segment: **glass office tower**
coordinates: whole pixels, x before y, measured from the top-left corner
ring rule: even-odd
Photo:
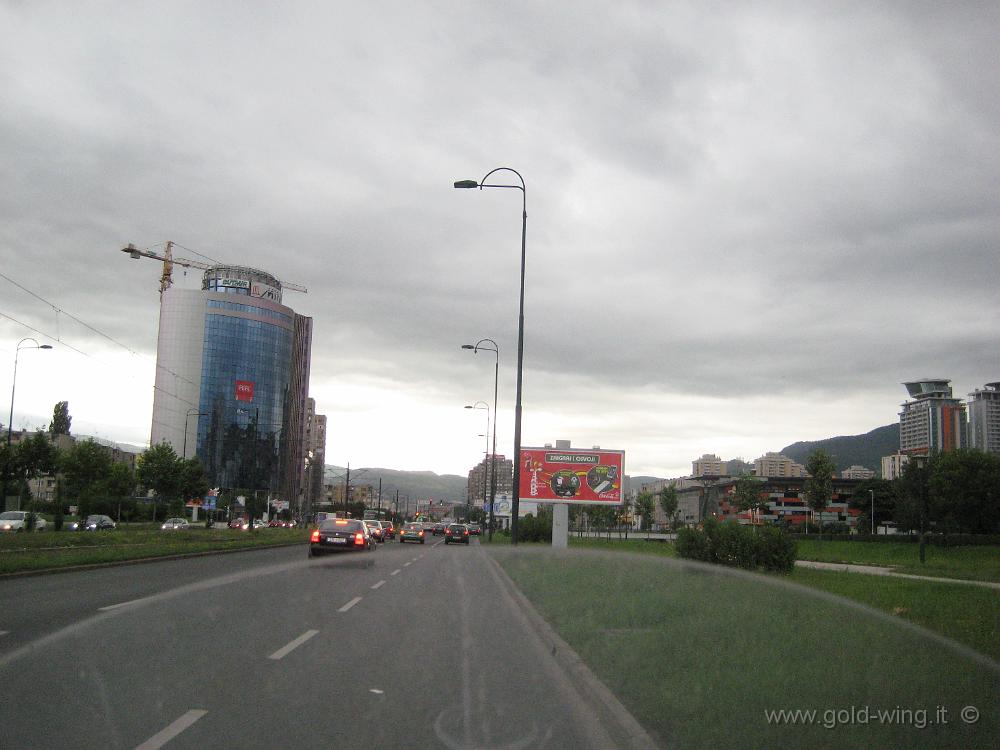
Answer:
[[[239,266],[217,266],[205,271],[201,290],[180,289],[172,285],[162,293],[151,443],[169,442],[180,455],[200,457],[213,487],[269,493],[270,498],[287,500],[298,509],[302,495],[303,438],[311,346],[312,320],[283,305],[280,281],[266,272]]]

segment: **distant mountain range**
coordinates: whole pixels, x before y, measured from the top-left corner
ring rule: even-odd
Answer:
[[[810,452],[820,447],[831,455],[837,466],[838,472],[853,465],[860,465],[880,473],[881,457],[896,452],[899,447],[899,425],[897,423],[877,428],[863,435],[841,436],[815,441],[800,441],[785,447],[780,452],[797,462],[804,464]],[[408,495],[413,499],[433,499],[456,503],[464,502],[467,477],[453,474],[439,474],[429,471],[406,471],[382,468],[351,468],[351,484],[369,484],[376,488],[381,477],[383,501],[394,497],[398,488],[400,496]],[[347,468],[331,465],[325,465],[325,483],[343,482]],[[661,478],[650,476],[631,476],[632,488],[656,481]]]
[[[899,423],[877,428],[861,435],[835,437],[817,441],[800,441],[785,447],[780,452],[799,463],[805,463],[809,453],[816,449],[823,449],[832,457],[839,471],[854,465],[861,465],[880,474],[882,457],[897,452],[899,448]]]

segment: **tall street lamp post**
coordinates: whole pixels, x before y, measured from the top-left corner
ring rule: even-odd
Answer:
[[[869,489],[870,496],[871,500],[871,532],[873,536],[876,534],[875,519],[875,508],[874,493],[873,489]]]
[[[524,308],[524,297],[526,226],[526,187],[522,176],[514,169],[502,167],[488,172],[481,181],[469,180],[455,181],[454,187],[460,189],[485,188],[483,187],[517,189],[522,192],[522,221],[519,312],[515,415],[512,513],[511,524],[511,541],[515,546],[518,542],[519,484],[520,480],[521,460],[522,371],[523,366]],[[498,171],[509,172],[517,176],[520,184],[488,184],[485,180]]]
[[[182,456],[185,461],[187,459],[186,450],[188,430],[188,421],[191,416],[207,416],[211,414],[205,413],[195,411],[197,407],[188,408],[185,418],[185,423],[183,445]]]
[[[484,472],[488,471],[490,420],[489,405],[482,401],[478,401],[473,405],[465,405],[466,409],[486,409],[487,424],[485,435],[486,441],[484,457],[483,497],[485,502],[487,494],[487,474]],[[469,494],[467,494],[467,518],[469,514],[468,504],[469,506]],[[495,428],[495,413],[494,415],[494,430]]]
[[[19,341],[16,347],[12,380],[12,384],[9,419],[6,440],[6,449],[5,464],[2,485],[3,495],[0,499],[0,509],[5,509],[7,487],[10,471],[13,417],[18,357],[21,349],[32,349],[51,350],[52,346],[47,344],[41,345],[35,339],[28,337]],[[26,342],[33,342],[34,346],[21,346]]]
[[[483,338],[475,345],[463,344],[462,349],[470,349],[477,353],[480,349],[495,352],[495,386],[494,391],[492,452],[490,458],[490,471],[491,475],[490,486],[488,540],[492,541],[494,522],[494,510],[496,490],[496,429],[498,418],[497,406],[498,392],[498,379],[499,349],[497,344],[493,339]],[[485,342],[493,345],[492,350],[487,346],[482,346]]]

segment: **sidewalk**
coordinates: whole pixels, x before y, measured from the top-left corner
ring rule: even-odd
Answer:
[[[1000,583],[984,581],[936,577],[900,573],[894,572],[894,568],[878,566],[796,560],[796,566],[798,567],[873,575],[904,578],[918,580],[959,584],[975,585],[1000,590]]]

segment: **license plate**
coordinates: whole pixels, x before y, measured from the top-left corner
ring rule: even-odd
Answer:
[[[337,544],[345,544],[346,540],[342,538],[327,538],[326,542],[330,543]]]

